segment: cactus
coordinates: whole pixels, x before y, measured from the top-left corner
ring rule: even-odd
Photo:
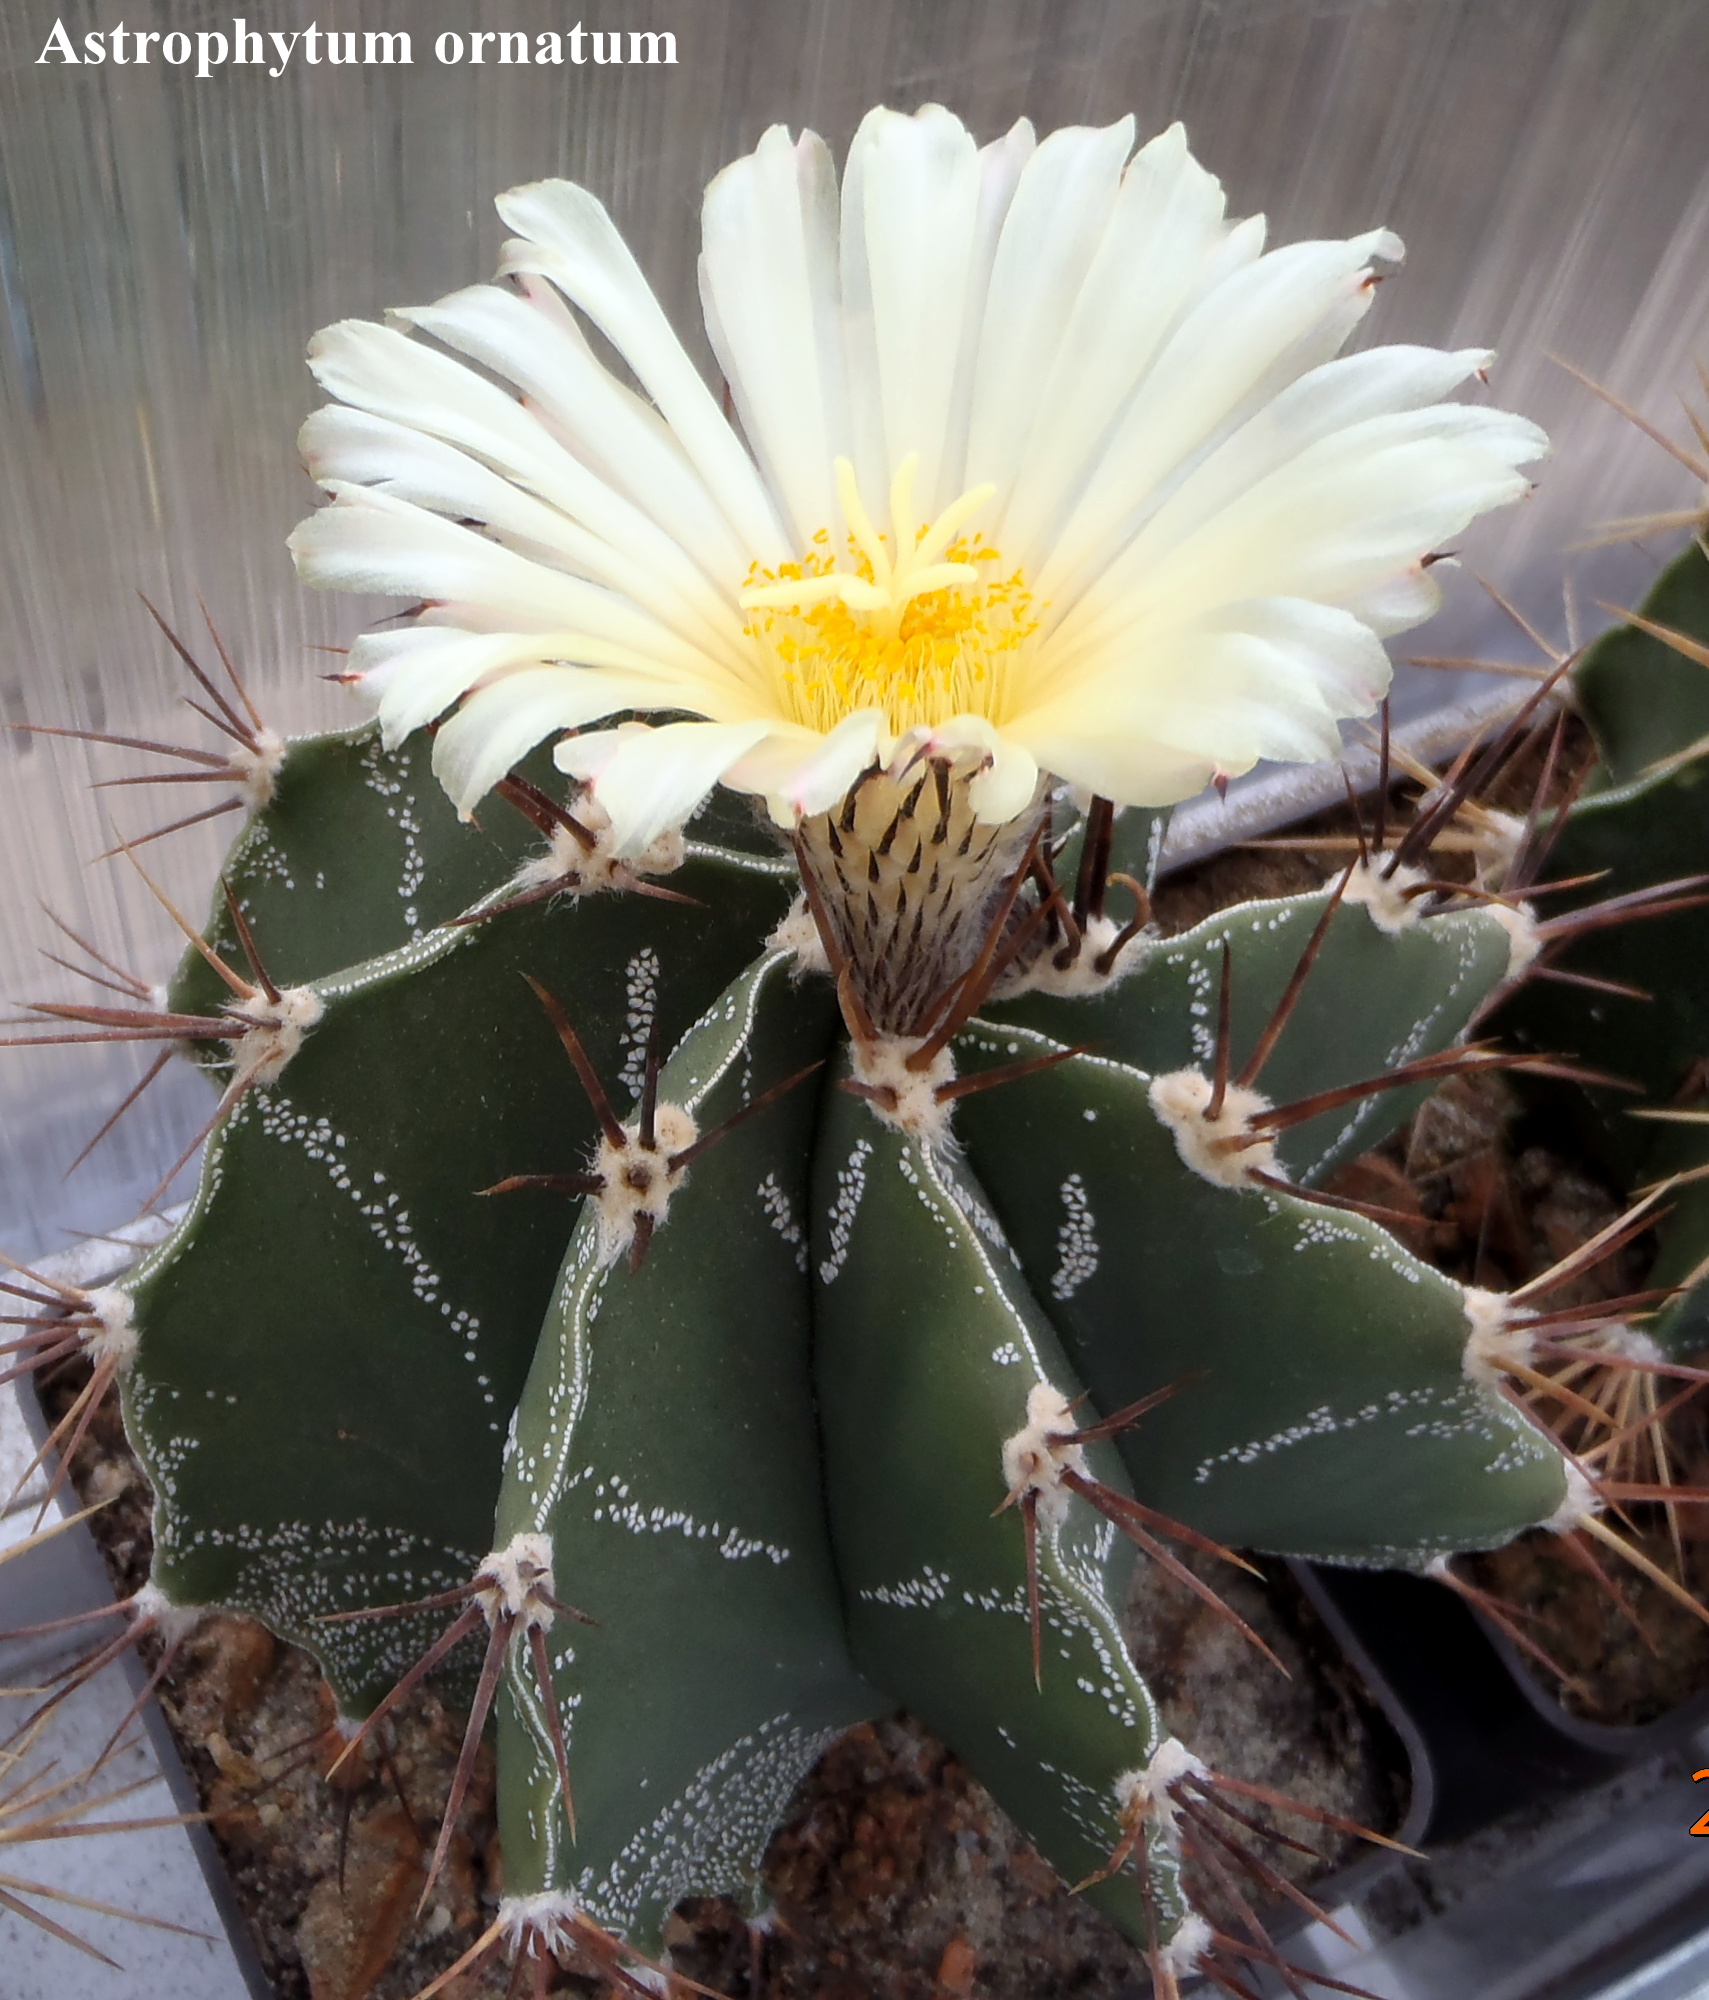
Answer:
[[[458,1611],[467,1638],[490,1602],[507,1678],[499,1730],[506,1874],[521,1935],[592,1949],[593,1927],[651,1951],[670,1905],[684,1894],[747,1890],[795,1783],[835,1731],[901,1701],[939,1730],[1073,1881],[1100,1875],[1145,1816],[1144,1774],[1176,1767],[1118,1629],[1134,1542],[1165,1564],[1185,1540],[1420,1568],[1583,1508],[1563,1455],[1468,1363],[1500,1309],[1430,1269],[1311,1181],[1393,1120],[1406,1089],[1485,1059],[1455,1038],[1525,956],[1523,926],[1468,899],[1399,901],[1376,858],[1315,893],[1229,909],[1178,939],[1131,938],[1108,976],[1056,966],[1067,925],[1002,992],[963,996],[918,1081],[840,1020],[820,941],[779,860],[691,838],[663,885],[693,904],[605,888],[526,903],[529,858],[423,811],[430,834],[478,849],[469,915],[396,943],[397,901],[363,873],[282,872],[298,766],[347,821],[412,791],[412,757],[348,735],[291,745],[274,799],[240,834],[203,942],[257,991],[310,995],[299,1043],[221,1116],[187,1217],[92,1316],[125,1317],[125,1417],[157,1494],[151,1608],[235,1606],[317,1653],[349,1717],[371,1716]],[[1135,1937],[1201,1950],[1162,1808],[1145,1887],[1123,1870],[1088,1889]],[[649,1101],[666,1193],[635,1271],[636,1209],[611,1196],[640,1145],[634,1099]],[[1047,933],[1033,843],[990,936]],[[381,949],[361,963],[311,974],[322,921]],[[209,957],[190,949],[173,990],[186,1015],[211,1004]],[[669,1165],[755,1103],[761,1112],[681,1168]],[[1350,1044],[1333,1001],[1355,981],[1361,1034]],[[443,1655],[467,1697],[480,1677],[468,1647]],[[515,1581],[517,1551],[537,1557],[537,1596]],[[594,1088],[558,1048],[557,1019]]]
[[[421,623],[359,642],[350,674],[380,696],[380,726],[256,750],[234,777],[248,816],[164,1004],[41,1006],[42,1037],[117,1035],[195,1051],[221,1091],[193,1202],[172,1235],[117,1286],[71,1297],[24,1280],[60,1316],[41,1353],[87,1347],[113,1382],[156,1496],[154,1572],[132,1624],[160,1630],[212,1605],[246,1609],[320,1658],[355,1742],[432,1668],[454,1676],[471,1716],[435,1871],[489,1716],[497,1729],[506,1903],[480,1944],[645,1982],[671,1904],[697,1892],[748,1896],[794,1786],[835,1733],[900,1702],[945,1738],[1051,1860],[1148,1951],[1156,1983],[1283,1962],[1258,1920],[1229,1938],[1200,1911],[1208,1851],[1240,1859],[1266,1894],[1278,1878],[1248,1846],[1252,1803],[1326,1819],[1207,1767],[1167,1733],[1119,1632],[1131,1565],[1147,1561],[1221,1602],[1184,1556],[1270,1551],[1431,1573],[1535,1526],[1612,1540],[1596,1488],[1514,1392],[1556,1335],[1548,1275],[1509,1300],[1443,1277],[1328,1183],[1447,1075],[1557,1061],[1465,1041],[1551,936],[1524,899],[1543,850],[1529,834],[1464,883],[1441,877],[1431,844],[1539,718],[1534,701],[1391,842],[1381,824],[1334,881],[1160,937],[1148,901],[1162,806],[1263,756],[1319,754],[1383,684],[1377,638],[1428,611],[1431,542],[1520,490],[1531,427],[1438,400],[1482,359],[1394,349],[1330,362],[1393,238],[1258,255],[1174,130],[1134,157],[1121,127],[995,148],[1019,206],[1067,200],[1051,174],[1077,159],[1081,202],[1199,243],[1157,371],[1185,394],[1220,286],[1274,285],[1300,330],[1220,389],[1233,411],[1174,441],[1190,473],[1152,525],[1213,583],[1235,517],[1271,551],[1294,467],[1327,507],[1343,449],[1365,554],[1335,570],[1321,547],[1205,612],[1138,721],[1107,674],[1078,694],[1039,604],[968,525],[994,494],[901,453],[885,528],[873,526],[854,464],[790,461],[725,266],[708,267],[716,338],[774,502],[662,326],[598,205],[558,183],[505,197],[517,291],[480,288],[408,317],[531,400],[396,329],[332,328],[314,352],[337,407],[310,419],[304,452],[335,498],[294,539],[310,580],[430,598]],[[742,238],[745,196],[830,172],[821,146],[771,136],[709,196],[709,244]],[[862,127],[871,201],[928,141],[970,162],[966,133],[935,111]],[[628,351],[656,413],[601,373],[547,281]],[[779,665],[780,716],[730,694],[732,633]],[[926,713],[935,674],[972,703],[1020,662],[1044,691],[998,709]],[[836,490],[853,567],[792,520]],[[709,605],[706,571],[739,524],[748,538],[731,596]],[[633,499],[648,464],[679,481],[652,516]],[[1075,284],[1117,283],[1087,247]],[[557,441],[587,397],[583,454]],[[1193,675],[1212,688],[1210,723],[1190,714]]]
[[[1589,1144],[1617,1180],[1634,1189],[1666,1185],[1652,1285],[1665,1292],[1643,1333],[1673,1360],[1684,1360],[1709,1343],[1709,1124],[1702,1103],[1709,1081],[1709,554],[1699,539],[1665,568],[1640,608],[1591,647],[1573,673],[1574,690],[1598,750],[1580,798],[1567,808],[1553,837],[1549,874],[1569,886],[1560,898],[1564,950],[1555,954],[1566,977],[1601,986],[1531,985],[1506,1011],[1503,1024],[1521,1045],[1571,1047],[1592,1066],[1641,1086],[1642,1097],[1596,1088],[1575,1098]],[[1606,914],[1622,906],[1644,921],[1604,925]]]

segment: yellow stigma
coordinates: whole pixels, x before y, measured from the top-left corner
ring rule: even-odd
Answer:
[[[745,631],[769,658],[784,711],[796,722],[827,733],[852,712],[881,709],[893,735],[971,712],[1001,723],[1012,661],[1038,628],[1032,599],[1019,570],[1005,577],[999,552],[981,537],[962,533],[968,521],[996,492],[990,484],[968,490],[931,522],[918,523],[912,498],[919,458],[911,453],[896,472],[891,491],[892,538],[881,536],[863,505],[849,461],[836,461],[839,495],[847,525],[847,566],[839,568],[830,530],[821,528],[807,557],[771,570],[754,565],[739,603],[750,615]]]

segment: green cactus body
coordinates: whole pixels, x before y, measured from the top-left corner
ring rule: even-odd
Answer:
[[[1568,1050],[1592,1068],[1639,1087],[1639,1091],[1593,1086],[1581,1096],[1591,1145],[1616,1176],[1634,1188],[1709,1168],[1709,1029],[1709,883],[1698,882],[1666,914],[1569,938],[1559,962],[1566,971],[1636,991],[1577,991],[1559,984],[1527,986],[1500,1022],[1520,1045]],[[1589,878],[1551,901],[1551,912],[1594,915],[1594,905],[1709,874],[1709,668],[1637,625],[1608,632],[1586,655],[1573,680],[1603,758],[1586,796],[1571,809],[1550,853],[1549,873],[1560,882]],[[1668,1195],[1651,1284],[1684,1289],[1644,1322],[1646,1331],[1674,1359],[1688,1358],[1709,1340],[1709,1181],[1694,1178]],[[1701,648],[1709,647],[1709,556],[1695,543],[1661,574],[1639,614]]]
[[[577,1834],[571,1839],[538,1695],[526,1673],[512,1674],[513,1704],[500,1741],[508,1892],[567,1892],[572,1908],[652,1948],[670,1906],[686,1894],[750,1891],[765,1847],[799,1779],[834,1735],[884,1706],[849,1664],[826,1527],[810,1386],[806,1161],[816,1110],[817,1076],[691,1167],[641,1271],[613,1264],[593,1203],[573,1235],[519,1410],[497,1514],[496,1546],[533,1532],[549,1537],[558,1586],[598,1623],[554,1628],[551,1643],[575,1792]],[[826,1054],[835,1012],[825,989],[793,990],[788,955],[772,953],[740,978],[683,1042],[661,1078],[661,1098],[707,1130],[767,1085]]]
[[[532,828],[497,802],[487,816],[490,830],[461,823],[429,768],[429,742],[420,736],[388,752],[374,724],[288,743],[266,804],[249,816],[227,856],[222,873],[264,951],[270,975],[292,986],[332,974],[421,940],[500,886],[534,843]],[[229,996],[201,956],[190,953],[168,992],[173,1007],[191,1012],[217,1005]],[[216,899],[206,935],[213,948],[237,962],[239,940],[223,894]]]
[[[1566,1496],[1560,1454],[1466,1365],[1474,1324],[1463,1288],[1413,1257],[1368,1219],[1307,1204],[1275,1188],[1223,1185],[1185,1163],[1155,1101],[1153,1078],[1093,1054],[967,1100],[957,1122],[971,1161],[1081,1376],[1102,1408],[1118,1408],[1179,1382],[1168,1410],[1120,1441],[1139,1498],[1224,1542],[1338,1561],[1422,1566],[1444,1550],[1493,1545],[1553,1514]],[[1042,1052],[1038,1039],[1019,1029],[974,1027],[960,1041],[967,1070]]]
[[[1043,1673],[1033,1682],[1025,1550],[1018,1511],[997,1512],[1008,1489],[1004,1447],[1032,1421],[1029,1400],[1042,1391],[1068,1429],[1091,1422],[1077,1378],[978,1187],[945,1152],[875,1122],[851,1099],[828,1099],[815,1168],[816,1371],[825,1423],[825,1476],[854,1653],[865,1673],[946,1739],[1071,1881],[1100,1873],[1122,1836],[1118,1782],[1153,1757],[1162,1735],[1155,1704],[1130,1662],[1119,1625],[1133,1553],[1093,1510],[1064,1491],[1038,1515]],[[1131,1877],[1115,1877],[1090,1893],[1135,1935],[1144,1935],[1143,1899]],[[1082,1447],[1088,1470],[1116,1491],[1128,1490],[1111,1446]]]
[[[399,908],[395,820],[372,742],[293,745],[276,798],[239,840],[227,878],[260,952],[306,983],[315,1018],[218,1127],[188,1219],[130,1280],[140,1344],[126,1384],[128,1420],[159,1494],[155,1586],[169,1603],[243,1607],[318,1653],[348,1714],[364,1714],[444,1624],[432,1614],[325,1622],[510,1575],[517,1549],[541,1555],[558,1595],[597,1622],[523,1607],[500,1708],[501,1821],[516,1925],[596,1923],[652,1948],[671,1903],[689,1892],[748,1891],[793,1786],[831,1734],[896,1702],[937,1728],[1070,1880],[1101,1876],[1161,1742],[1155,1708],[1119,1640],[1130,1549],[1078,1489],[1037,1501],[1042,1682],[1034,1684],[1023,1508],[998,1512],[1035,1392],[1076,1406],[1071,1427],[1172,1384],[1178,1392],[1131,1434],[1064,1448],[1099,1486],[1224,1540],[1354,1562],[1421,1565],[1555,1516],[1568,1496],[1561,1455],[1477,1373],[1476,1319],[1498,1346],[1502,1314],[1415,1261],[1371,1222],[1192,1170],[1150,1096],[1168,1064],[1206,1089],[1224,944],[1234,955],[1234,1044],[1256,1042],[1325,913],[1321,947],[1263,1075],[1278,1094],[1311,1094],[1444,1046],[1511,969],[1513,927],[1472,908],[1382,927],[1369,905],[1320,893],[1232,909],[1078,996],[1038,991],[991,1006],[887,1113],[848,1047],[801,912],[756,963],[790,877],[745,809],[707,817],[662,885],[690,903],[612,892],[521,898],[531,857],[441,815],[420,820],[458,859],[454,894]],[[618,1106],[643,1094],[649,1031],[668,1049],[656,1114],[705,1132],[811,1062],[832,1065],[692,1160],[633,1272],[616,1197],[476,1192],[515,1175],[583,1172],[601,1127],[524,975],[560,1001]],[[309,870],[290,815],[310,782],[377,844],[385,894],[355,866]],[[1370,1121],[1320,1116],[1263,1157],[1278,1175],[1321,1171],[1396,1115],[1388,1104]],[[1100,1049],[959,1100],[944,1079],[1062,1052],[1067,1036]],[[1186,1922],[1173,1846],[1153,1840],[1149,1888],[1162,1942]],[[1133,1934],[1147,1936],[1145,1893],[1123,1872],[1089,1891]],[[528,1619],[542,1627],[573,1792],[573,1833]],[[330,909],[339,948],[389,947],[329,972],[319,924]],[[212,1005],[196,954],[179,986]],[[1359,993],[1350,1033],[1329,996]]]
[[[211,1139],[191,1214],[132,1280],[145,1341],[127,1382],[128,1424],[157,1492],[155,1581],[173,1601],[245,1608],[320,1653],[348,1711],[361,1714],[419,1647],[421,1625],[316,1625],[323,1614],[428,1595],[463,1579],[490,1539],[502,1439],[532,1356],[568,1225],[563,1200],[539,1194],[481,1200],[475,1192],[512,1172],[577,1166],[596,1132],[592,1115],[523,975],[548,983],[586,1022],[591,1054],[613,1079],[638,1074],[655,1010],[668,1046],[743,962],[783,906],[774,877],[737,861],[699,857],[672,879],[703,899],[694,909],[602,894],[561,913],[542,904],[463,929],[448,928],[312,985],[321,1014],[275,1084],[249,1094]]]
[[[1453,1044],[1475,1012],[1529,951],[1527,920],[1515,912],[1460,908],[1424,916],[1422,903],[1403,900],[1417,870],[1386,880],[1379,863],[1354,868],[1289,1022],[1262,1074],[1266,1093],[1279,1104],[1382,1074]],[[1176,938],[1131,944],[1119,978],[1103,993],[1091,998],[1036,991],[988,1009],[993,1021],[1017,1023],[1068,1044],[1088,1042],[1134,1068],[1155,1074],[1212,1062],[1224,950],[1231,959],[1233,1044],[1237,1058],[1254,1047],[1289,985],[1310,937],[1335,892],[1332,885],[1319,891],[1225,908]],[[1372,1095],[1291,1128],[1277,1149],[1296,1177],[1313,1184],[1408,1121],[1428,1087]]]
[[[1689,745],[1709,738],[1709,670],[1636,624],[1617,626],[1596,642],[1573,672],[1574,693],[1595,736],[1612,786],[1624,786]],[[1641,618],[1702,644],[1709,644],[1709,556],[1700,539],[1688,545],[1664,570],[1638,608]]]

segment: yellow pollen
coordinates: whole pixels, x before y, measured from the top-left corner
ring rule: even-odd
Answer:
[[[839,495],[849,527],[840,552],[829,529],[820,528],[802,560],[751,569],[740,602],[749,615],[745,631],[770,662],[783,710],[793,721],[827,733],[853,712],[878,708],[893,735],[972,712],[1001,725],[1015,661],[1039,627],[1034,602],[1019,570],[1005,575],[1001,555],[982,535],[963,533],[966,522],[994,495],[991,486],[970,489],[930,522],[918,526],[912,505],[918,455],[907,456],[891,485],[891,538],[880,535],[863,505],[848,460],[837,460]]]

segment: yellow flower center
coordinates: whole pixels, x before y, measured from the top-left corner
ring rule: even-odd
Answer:
[[[888,540],[876,530],[860,498],[852,467],[846,459],[836,461],[839,495],[849,528],[843,568],[829,529],[820,529],[807,556],[772,569],[752,567],[739,603],[750,614],[745,630],[771,663],[783,710],[793,721],[826,733],[853,712],[878,708],[893,735],[972,712],[1001,724],[1016,659],[1038,628],[1033,599],[1019,570],[1005,575],[999,551],[965,525],[996,491],[990,485],[969,489],[932,521],[918,523],[912,502],[918,455],[907,456],[890,489],[892,533]]]

